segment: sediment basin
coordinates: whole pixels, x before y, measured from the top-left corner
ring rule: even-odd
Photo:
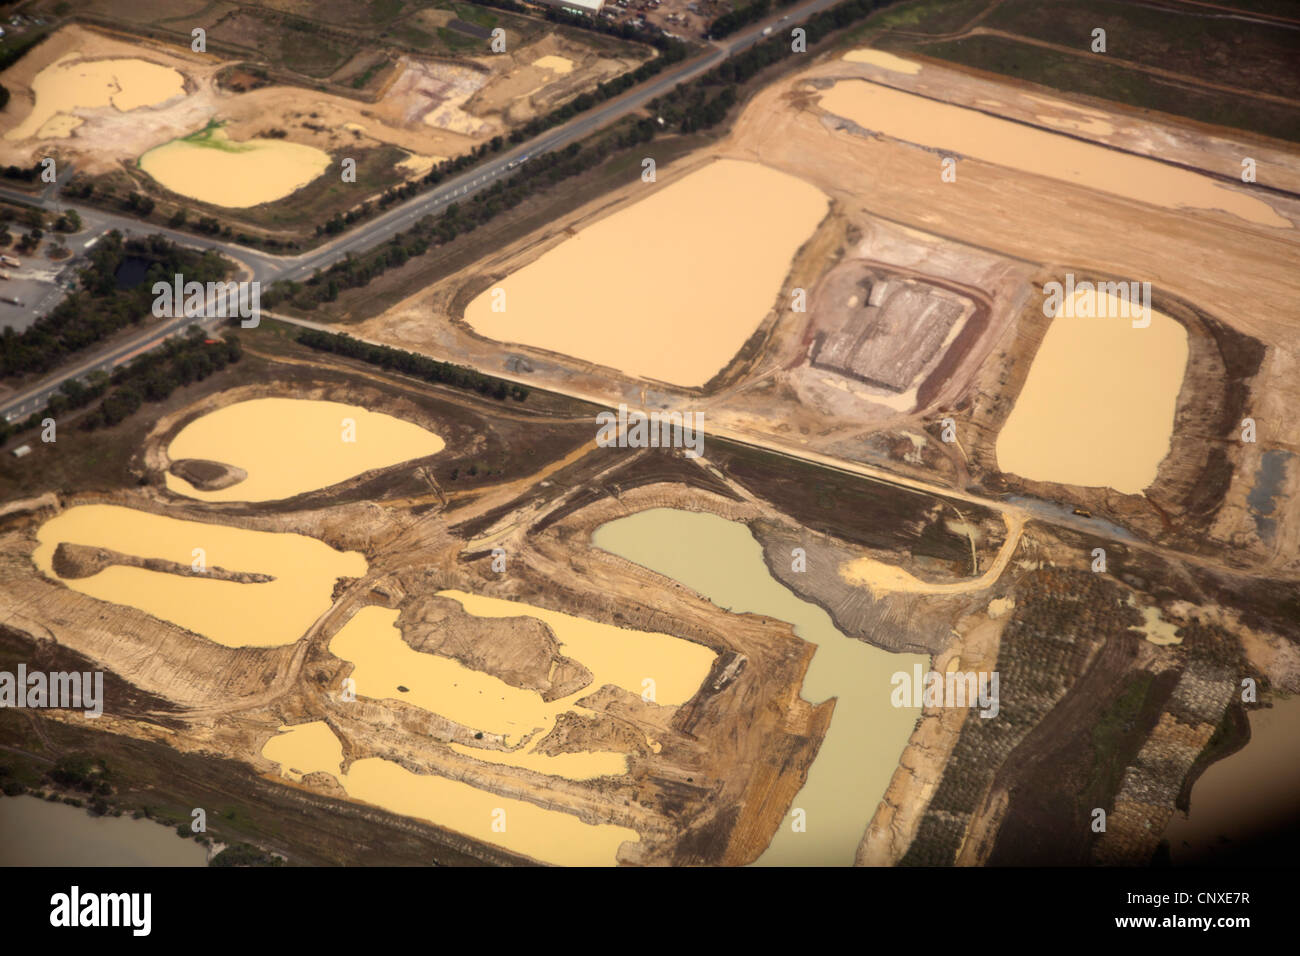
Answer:
[[[265,532],[166,517],[115,505],[83,505],[68,509],[45,523],[37,533],[39,543],[31,559],[44,574],[74,590],[111,603],[131,606],[229,647],[278,646],[297,641],[330,606],[337,578],[364,576],[368,564],[358,552],[340,552],[315,539],[298,534]],[[272,582],[250,583],[205,578],[202,573],[184,575],[116,564],[85,578],[61,579],[52,568],[54,552],[63,541],[176,563],[193,570],[196,561],[235,572],[253,572],[272,576]]]
[[[263,398],[225,406],[186,425],[171,442],[167,453],[172,460],[201,459],[233,465],[248,473],[246,479],[219,490],[203,491],[170,472],[166,477],[167,488],[181,495],[207,501],[274,501],[330,486],[363,473],[440,452],[446,445],[439,436],[410,422],[355,406],[336,402],[281,398]]]
[[[1135,328],[1132,319],[1121,315],[1120,303],[1106,292],[1086,291],[1076,293],[1073,315],[1062,307],[1051,322],[1012,410],[996,440],[998,468],[1034,480],[1089,487],[1110,487],[1124,494],[1140,494],[1155,480],[1160,463],[1169,452],[1175,409],[1188,359],[1187,331],[1177,322],[1152,308],[1149,327]]]
[[[463,318],[477,334],[499,341],[545,349],[638,376],[687,387],[701,387],[727,365],[777,302],[794,256],[827,212],[829,200],[820,190],[792,176],[751,162],[719,160],[675,179],[670,169],[658,174],[669,181],[643,198],[584,228],[469,302]]]
[[[139,158],[138,166],[171,192],[214,205],[230,208],[245,208],[282,199],[321,176],[331,164],[330,156],[320,149],[279,139],[255,138],[243,141],[231,141],[223,129],[212,127],[151,149]]]

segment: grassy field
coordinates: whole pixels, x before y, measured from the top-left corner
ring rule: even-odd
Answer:
[[[1169,8],[1156,8],[1112,0],[1082,0],[1069,4],[1044,4],[1031,0],[1007,0],[995,5],[989,0],[919,0],[894,6],[871,20],[845,44],[865,42],[899,53],[913,52],[1034,83],[1066,93],[1075,93],[1300,143],[1300,71],[1294,68],[1300,31],[1206,14],[1215,12],[1170,0]],[[1092,29],[1106,29],[1107,50],[1105,56],[1091,54]],[[990,10],[969,36],[952,37],[984,9]],[[1296,106],[1261,98],[1255,94],[1294,98]],[[1300,16],[1300,4],[1277,4]],[[1207,88],[1207,83],[1230,87],[1239,93]],[[1166,71],[1175,77],[1154,76],[1145,69]],[[1001,35],[979,32],[997,30]]]

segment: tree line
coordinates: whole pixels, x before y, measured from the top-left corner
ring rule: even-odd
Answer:
[[[710,23],[706,33],[712,38],[719,39],[730,35],[744,26],[759,21],[769,14],[774,6],[778,9],[793,5],[798,0],[752,0],[752,2],[720,16]]]
[[[509,398],[523,402],[531,391],[526,387],[484,374],[474,369],[436,360],[428,357],[389,347],[369,344],[341,333],[329,333],[309,329],[299,331],[297,342],[314,349],[362,361],[382,368],[419,378],[428,382],[473,391],[503,401]]]
[[[40,428],[47,417],[55,419],[99,401],[98,405],[82,418],[77,427],[85,431],[116,425],[134,413],[146,402],[159,402],[168,398],[176,388],[198,382],[240,360],[243,351],[237,337],[231,333],[221,340],[209,341],[199,326],[191,326],[184,337],[173,337],[161,347],[145,353],[109,373],[99,371],[91,373],[86,384],[75,378],[64,381],[42,409],[15,423],[0,422],[0,444],[23,432]]]

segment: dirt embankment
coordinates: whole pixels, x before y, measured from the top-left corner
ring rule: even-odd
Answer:
[[[247,472],[237,466],[200,459],[182,459],[172,462],[168,469],[170,473],[184,480],[201,491],[218,491],[239,483],[247,479]]]
[[[568,696],[591,684],[592,673],[579,662],[563,655],[551,629],[539,619],[528,617],[501,619],[476,618],[466,612],[457,601],[424,594],[405,606],[398,622],[404,641],[414,650],[452,658],[472,669],[488,673],[513,686],[537,691],[547,702]]]

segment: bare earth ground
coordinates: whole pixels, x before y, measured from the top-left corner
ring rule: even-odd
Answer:
[[[369,146],[392,145],[421,157],[450,158],[639,64],[641,59],[605,56],[554,33],[501,55],[469,56],[456,60],[397,55],[383,87],[363,99],[295,86],[272,85],[237,93],[221,85],[216,78],[234,62],[156,40],[73,25],[63,28],[2,75],[12,94],[5,121],[19,124],[32,109],[31,79],[47,66],[70,52],[81,59],[138,58],[174,69],[184,76],[186,94],[160,105],[122,113],[112,107],[74,111],[84,122],[68,136],[14,143],[0,140],[0,162],[27,165],[50,153],[90,175],[134,166],[136,159],[151,148],[202,129],[210,120],[222,121],[231,139],[244,140],[271,130],[284,130],[289,141],[315,146],[335,155]],[[573,62],[573,72],[563,74],[531,64],[544,56],[558,56]]]

